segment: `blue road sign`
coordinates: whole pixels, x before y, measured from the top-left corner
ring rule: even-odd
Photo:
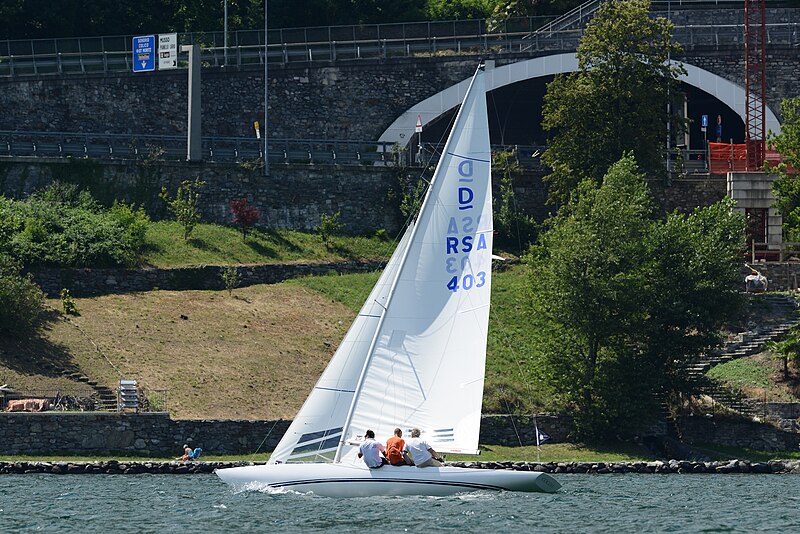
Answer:
[[[155,35],[139,36],[132,38],[133,62],[133,72],[155,71]]]
[[[703,127],[707,127],[708,125],[708,115],[702,115],[701,122],[701,126]]]

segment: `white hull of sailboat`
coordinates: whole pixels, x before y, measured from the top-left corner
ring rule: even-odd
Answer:
[[[412,495],[445,496],[464,492],[485,490],[502,491],[543,492],[551,493],[560,489],[560,484],[547,473],[524,471],[475,469],[455,467],[427,468],[385,466],[379,469],[370,469],[361,466],[338,464],[299,464],[270,464],[221,469],[215,471],[220,479],[238,489],[257,489],[266,488],[309,493],[329,497],[354,497]]]

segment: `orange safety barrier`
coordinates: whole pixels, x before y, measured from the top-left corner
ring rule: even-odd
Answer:
[[[746,144],[741,144],[719,143],[709,142],[709,174],[726,174],[729,172],[742,172],[747,171],[747,161]],[[773,150],[766,150],[765,156],[765,160],[772,165],[776,165],[782,161],[781,155],[777,152]],[[788,173],[797,173],[798,171],[790,166],[787,170]]]

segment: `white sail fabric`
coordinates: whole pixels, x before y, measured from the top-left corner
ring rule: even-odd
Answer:
[[[391,285],[413,229],[413,224],[404,234],[367,300],[314,388],[270,458],[269,463],[304,462],[331,462],[341,439],[343,426],[352,403],[353,395],[366,360],[369,347],[384,308]]]
[[[478,443],[484,377],[491,283],[492,233],[491,159],[483,70],[479,69],[473,79],[457,117],[423,204],[404,257],[400,262],[397,277],[365,367],[349,423],[344,431],[345,441],[363,434],[366,429],[374,430],[378,440],[386,440],[396,426],[406,430],[417,426],[433,448],[441,452],[476,451]],[[354,461],[356,446],[344,445],[340,455],[341,461]]]

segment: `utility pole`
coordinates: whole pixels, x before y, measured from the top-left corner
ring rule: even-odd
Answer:
[[[228,0],[224,0],[224,57],[224,61],[223,65],[227,67],[228,61]]]
[[[267,45],[267,0],[264,0],[264,176],[269,176],[269,135],[267,125],[269,124],[267,121],[268,116],[267,111],[267,88],[269,85],[267,75],[267,68],[269,48]]]

